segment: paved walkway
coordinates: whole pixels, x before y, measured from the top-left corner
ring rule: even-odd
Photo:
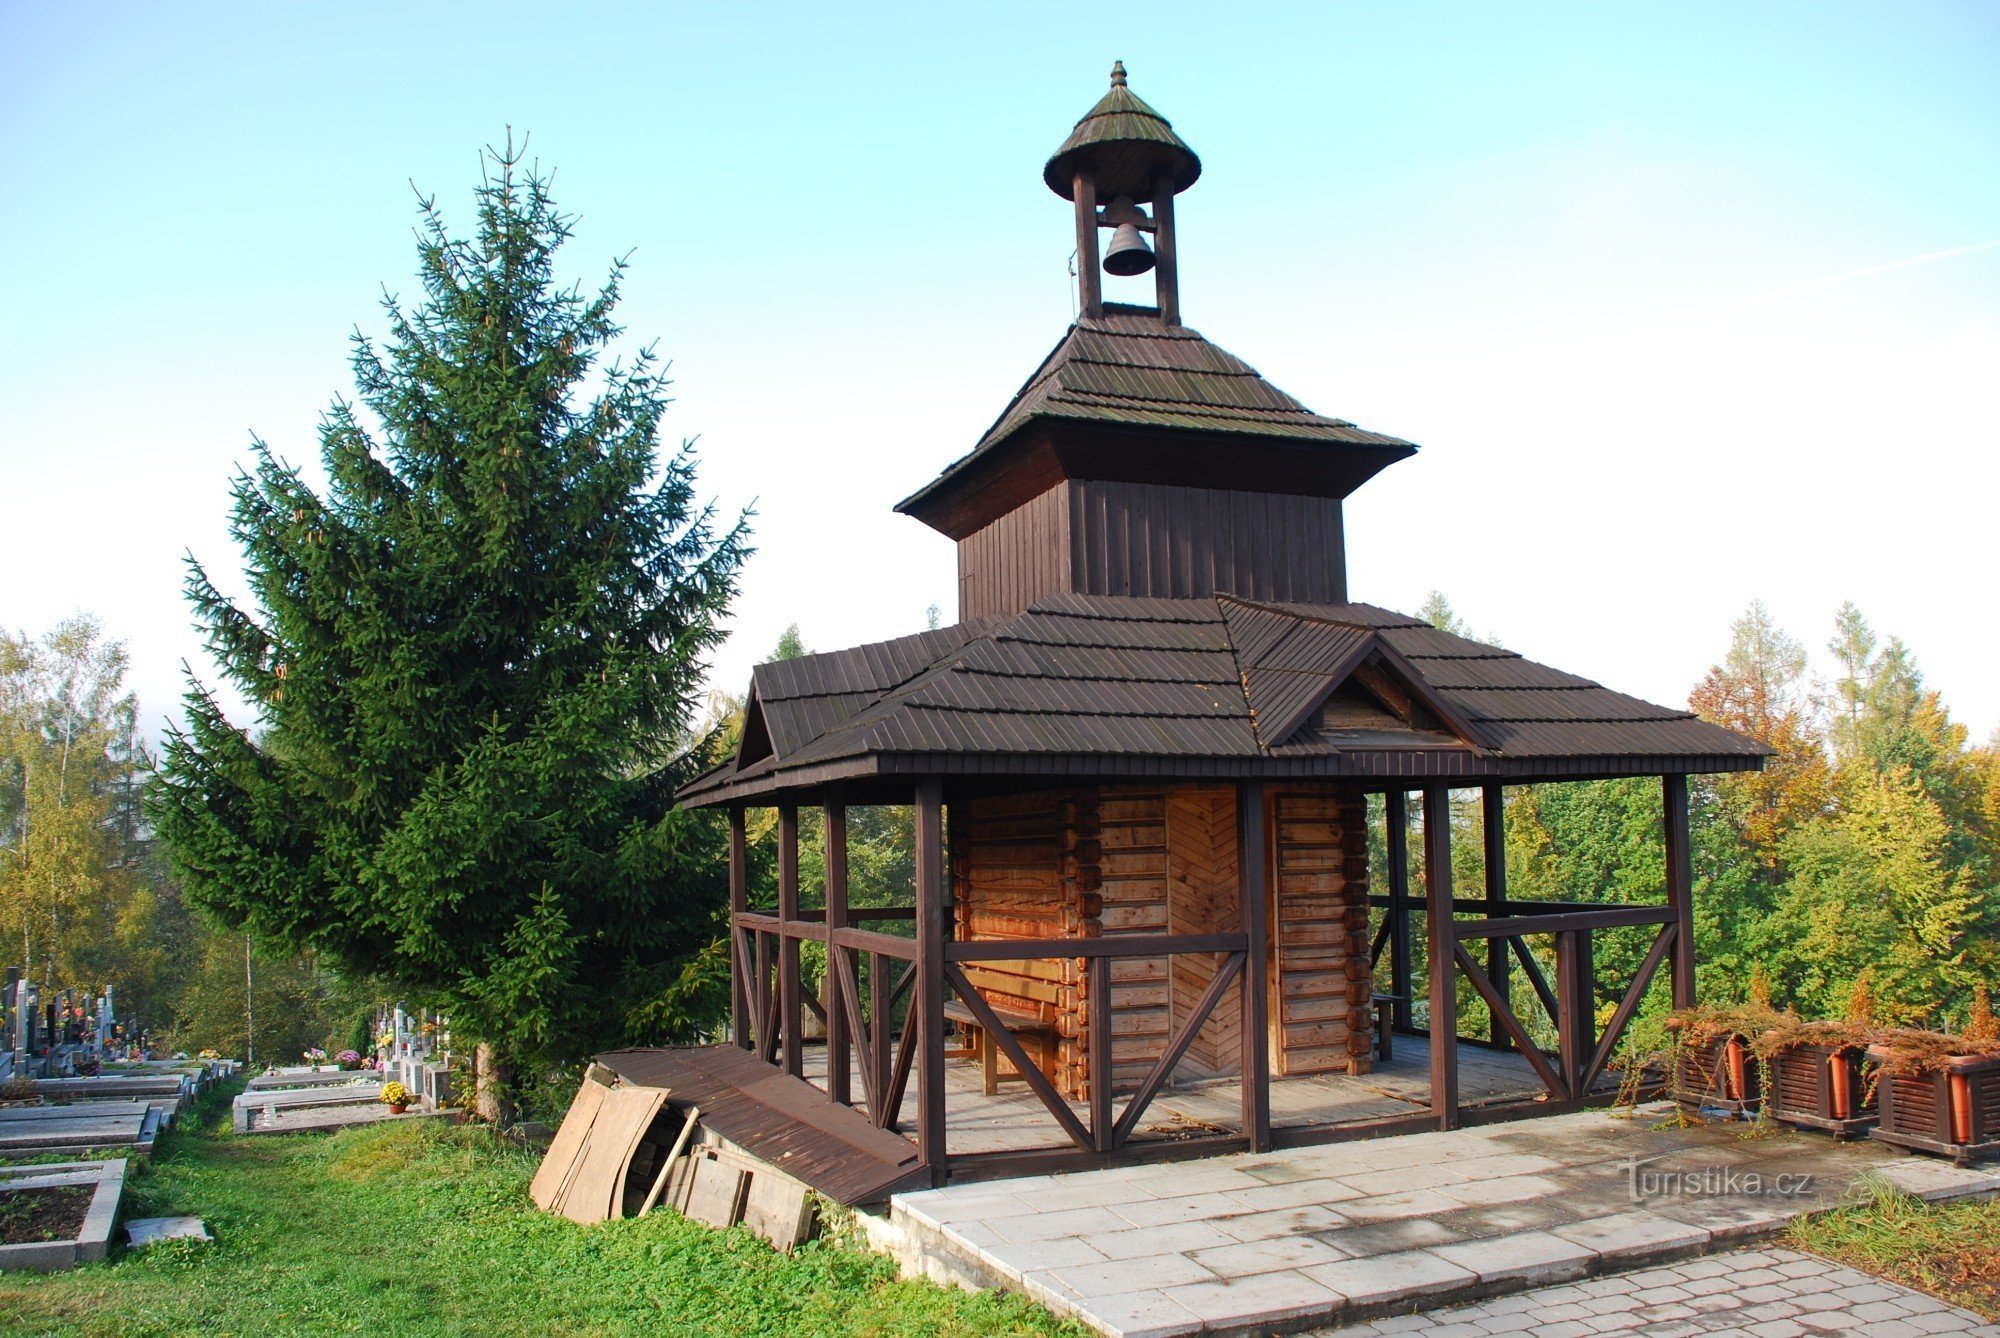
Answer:
[[[1770,1338],[1800,1338],[1811,1334],[1853,1332],[1876,1338],[1949,1333],[2000,1338],[2000,1326],[1913,1290],[1808,1255],[1786,1249],[1760,1249],[1695,1259],[1677,1264],[1526,1292],[1461,1307],[1318,1330],[1331,1338],[1372,1338],[1376,1335],[1421,1335],[1425,1338],[1531,1333],[1536,1338],[1572,1338],[1605,1333],[1671,1334],[1740,1333]]]
[[[914,1271],[1017,1290],[1114,1336],[1243,1331],[1373,1319],[1422,1306],[1429,1309],[1757,1244],[1800,1214],[1838,1204],[1863,1174],[1879,1173],[1912,1194],[1942,1198],[2000,1190],[2000,1168],[1960,1169],[1932,1159],[1904,1157],[1880,1145],[1782,1133],[1746,1139],[1743,1125],[1684,1128],[1665,1124],[1654,1109],[1622,1121],[1597,1112],[1268,1153],[970,1184],[895,1197],[881,1242]]]

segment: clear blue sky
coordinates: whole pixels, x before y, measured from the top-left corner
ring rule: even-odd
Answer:
[[[949,544],[887,508],[968,447],[1067,323],[1070,218],[1038,181],[1041,162],[1101,92],[1113,57],[1204,157],[1207,170],[1180,210],[1186,318],[1309,404],[1424,445],[1349,503],[1351,585],[1357,597],[1406,609],[1441,587],[1476,627],[1523,651],[1655,700],[1676,701],[1725,646],[1728,621],[1759,596],[1817,653],[1843,597],[1912,643],[1930,679],[1981,735],[2000,721],[1992,531],[2000,488],[2000,5],[1969,4],[1085,6],[957,6],[40,5],[4,0],[0,39],[0,624],[33,631],[85,609],[129,641],[149,718],[172,709],[181,659],[200,659],[178,592],[185,549],[227,574],[226,482],[253,430],[295,461],[313,458],[318,411],[349,383],[347,333],[379,330],[379,288],[412,289],[412,179],[465,221],[480,145],[524,129],[582,224],[569,269],[590,282],[613,254],[635,252],[624,323],[674,360],[678,400],[669,431],[701,437],[706,486],[731,506],[759,499],[759,547],[717,683],[736,691],[788,621],[823,650],[911,630],[954,597]]]

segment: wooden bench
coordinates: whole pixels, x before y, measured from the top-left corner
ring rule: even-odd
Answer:
[[[1035,1005],[1045,1005],[1051,1013],[1059,1001],[1058,963],[1047,960],[1028,960],[1019,962],[965,963],[961,969],[1003,1026],[1016,1036],[1053,1036],[1057,1024]],[[1018,1072],[1001,1073],[1000,1066],[1001,1053],[996,1039],[961,1000],[948,1000],[942,1009],[945,1019],[975,1034],[969,1047],[956,1053],[962,1058],[976,1054],[980,1062],[983,1094],[990,1096],[997,1094],[999,1083],[1003,1080],[1026,1081]]]
[[[1408,1002],[1404,996],[1376,993],[1371,997],[1375,1018],[1376,1056],[1379,1061],[1388,1062],[1392,1057],[1393,1012],[1396,1006]]]

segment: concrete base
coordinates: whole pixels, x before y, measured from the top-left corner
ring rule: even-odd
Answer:
[[[1258,1333],[1307,1328],[1453,1304],[1729,1248],[1776,1234],[1798,1216],[1844,1202],[1864,1176],[1878,1176],[1915,1195],[1933,1200],[2000,1191],[2000,1167],[1980,1172],[1792,1132],[1745,1138],[1743,1126],[1676,1128],[1660,1107],[1623,1120],[1596,1111],[1476,1128],[1258,1154],[980,1183],[895,1196],[888,1215],[860,1222],[869,1243],[899,1259],[906,1272],[951,1284],[1013,1288],[1106,1334]]]

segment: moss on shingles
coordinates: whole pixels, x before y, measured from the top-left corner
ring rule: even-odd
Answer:
[[[257,1334],[486,1335],[597,1334],[792,1335],[1081,1334],[1020,1297],[963,1292],[896,1278],[894,1266],[881,1257],[819,1241],[783,1256],[743,1229],[717,1233],[669,1213],[586,1228],[535,1211],[526,1196],[536,1159],[479,1129],[403,1120],[328,1134],[232,1136],[225,1132],[230,1087],[214,1094],[188,1128],[164,1136],[153,1162],[135,1173],[128,1186],[127,1216],[190,1214],[207,1219],[216,1243],[169,1242],[65,1274],[0,1276],[0,1332],[78,1335]]]

